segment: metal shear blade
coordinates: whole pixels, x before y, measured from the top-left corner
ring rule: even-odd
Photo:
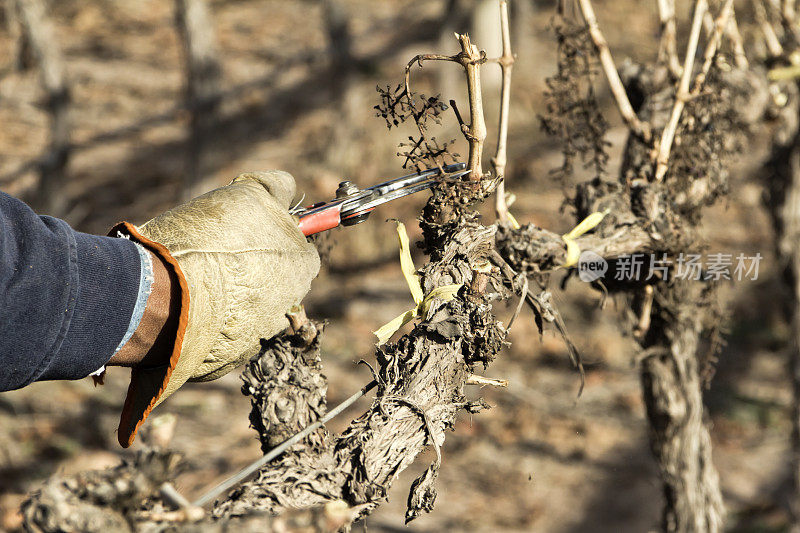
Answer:
[[[328,202],[322,202],[305,207],[291,209],[290,213],[298,217],[300,230],[307,236],[342,225],[354,225],[364,221],[375,207],[390,201],[430,188],[441,174],[440,170],[436,168],[390,180],[361,190],[349,181],[342,182],[336,192],[336,198]],[[444,166],[445,177],[458,178],[469,173],[464,162]]]

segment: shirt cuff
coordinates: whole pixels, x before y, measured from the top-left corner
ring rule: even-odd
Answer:
[[[62,379],[82,379],[107,363],[128,331],[140,293],[142,262],[137,246],[130,240],[92,235],[70,230],[74,251],[70,256],[71,278],[76,286],[66,309],[68,327],[47,368],[37,380]]]

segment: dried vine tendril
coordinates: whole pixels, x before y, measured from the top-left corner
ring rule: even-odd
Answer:
[[[557,73],[546,80],[546,111],[540,118],[543,130],[548,134],[557,138],[562,145],[563,161],[561,167],[553,170],[554,177],[564,180],[573,175],[575,159],[580,156],[585,168],[593,168],[598,177],[605,175],[609,157],[605,149],[611,144],[604,139],[610,125],[599,109],[593,82],[597,74],[597,56],[586,27],[560,18],[553,23],[557,39]]]
[[[441,126],[442,113],[449,108],[441,99],[440,95],[428,97],[423,94],[406,91],[404,84],[400,84],[392,91],[391,86],[375,87],[380,97],[379,105],[374,106],[377,116],[385,120],[388,130],[412,120],[417,128],[417,134],[408,136],[407,140],[399,144],[399,150],[396,155],[404,158],[402,168],[413,168],[418,171],[424,168],[439,167],[456,161],[459,155],[450,151],[456,140],[454,139],[440,143],[436,138],[428,135],[428,128],[431,122]]]

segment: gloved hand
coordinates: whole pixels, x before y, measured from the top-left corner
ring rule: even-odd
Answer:
[[[261,338],[270,338],[287,327],[286,312],[304,297],[319,269],[319,259],[315,247],[306,240],[287,210],[295,192],[294,178],[284,171],[241,174],[227,186],[214,190],[162,214],[139,227],[124,222],[112,229],[111,235],[122,234],[142,244],[171,268],[180,288],[177,328],[168,363],[158,366],[134,366],[118,432],[119,443],[125,448],[132,444],[136,432],[151,410],[187,381],[206,381],[218,378],[258,353]]]

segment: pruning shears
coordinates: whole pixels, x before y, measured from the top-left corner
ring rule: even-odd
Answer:
[[[465,162],[443,166],[444,173],[438,168],[427,170],[393,179],[361,190],[350,181],[344,181],[339,184],[333,200],[320,202],[304,207],[294,207],[289,213],[299,218],[299,229],[307,236],[340,226],[350,226],[364,222],[378,205],[430,188],[435,184],[438,178],[457,178],[468,174]]]

